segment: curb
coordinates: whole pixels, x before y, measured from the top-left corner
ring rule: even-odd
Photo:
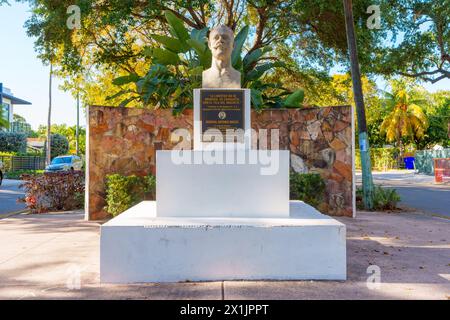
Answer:
[[[12,216],[24,213],[28,213],[29,211],[29,209],[24,209],[17,211],[4,214],[0,215],[0,220],[3,219],[8,218]]]

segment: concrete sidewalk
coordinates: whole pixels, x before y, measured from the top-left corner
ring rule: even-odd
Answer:
[[[83,221],[83,212],[68,214],[20,215],[0,220],[0,299],[450,299],[450,220],[432,217],[418,213],[406,213],[396,214],[359,212],[356,219],[339,218],[347,227],[348,280],[344,282],[330,281],[239,281],[192,283],[117,285],[99,284],[99,223]],[[371,265],[379,266],[381,273],[381,287],[370,291],[365,283],[368,277],[367,268]]]

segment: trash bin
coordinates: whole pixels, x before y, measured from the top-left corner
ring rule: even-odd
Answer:
[[[414,157],[404,157],[404,159],[405,169],[412,170],[414,170]]]

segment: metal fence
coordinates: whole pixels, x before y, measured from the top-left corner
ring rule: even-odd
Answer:
[[[3,164],[3,169],[5,172],[19,170],[41,170],[45,169],[45,157],[35,156],[0,156],[0,160]]]
[[[416,151],[415,156],[415,167],[419,173],[422,173],[430,175],[434,175],[434,158],[450,158],[450,148],[441,150],[426,150]]]

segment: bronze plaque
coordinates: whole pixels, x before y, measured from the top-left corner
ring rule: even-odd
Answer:
[[[244,130],[245,123],[244,120],[245,115],[244,90],[200,90],[200,113],[202,140],[203,142],[204,133],[209,129],[217,129],[225,136],[227,129],[240,129]]]

